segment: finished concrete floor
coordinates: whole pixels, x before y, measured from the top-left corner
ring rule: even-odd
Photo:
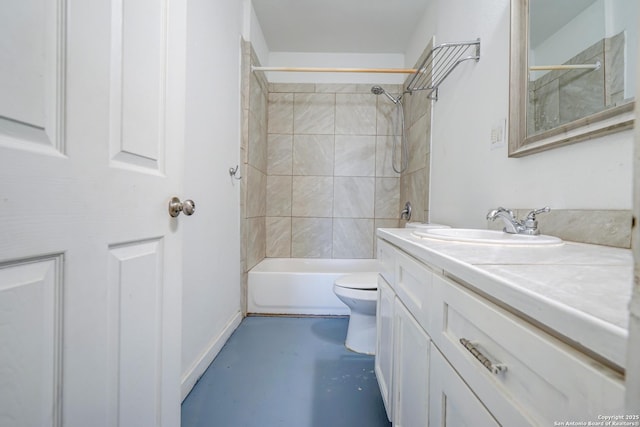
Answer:
[[[389,426],[374,371],[374,357],[350,352],[344,347],[348,318],[300,317],[246,317],[182,404],[182,427],[265,427],[276,426],[299,427],[368,427]]]

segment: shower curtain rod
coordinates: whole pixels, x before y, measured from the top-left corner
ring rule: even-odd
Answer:
[[[578,64],[556,65],[530,66],[529,69],[532,71],[559,70],[587,69],[599,70],[602,62],[598,61],[594,64]]]
[[[410,74],[416,73],[419,70],[413,69],[387,68],[333,68],[311,67],[270,67],[252,66],[252,71],[281,72],[326,72],[349,73],[387,73]]]

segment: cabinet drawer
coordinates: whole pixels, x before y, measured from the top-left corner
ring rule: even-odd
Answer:
[[[387,282],[393,286],[395,283],[395,259],[397,251],[392,245],[381,239],[377,239],[377,257],[380,268],[380,273]]]
[[[396,271],[395,276],[396,282],[393,287],[398,297],[418,322],[426,331],[430,331],[430,317],[429,308],[431,303],[433,282],[433,274],[425,265],[397,250],[396,255]]]
[[[432,338],[444,355],[501,424],[506,425],[554,425],[554,421],[576,420],[585,421],[598,421],[598,415],[624,412],[624,384],[620,375],[530,324],[447,278],[434,276],[434,320]],[[506,365],[506,370],[494,374],[484,366]],[[469,346],[474,346],[474,354],[459,341],[464,338]]]

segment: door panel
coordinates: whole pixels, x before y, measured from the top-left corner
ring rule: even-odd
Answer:
[[[167,54],[167,42],[164,30],[166,17],[166,1],[142,0],[136,2],[117,0],[113,1],[113,10],[111,26],[111,124],[110,153],[115,165],[125,166],[140,166],[155,170],[161,169],[165,138],[163,126],[166,107],[166,74],[164,66]]]
[[[4,17],[24,16],[29,25],[25,28],[0,25],[0,39],[24,38],[22,48],[10,49],[0,44],[0,64],[20,63],[18,70],[0,66],[0,81],[9,81],[17,73],[41,75],[41,81],[30,79],[0,110],[0,425],[25,426],[179,426],[180,392],[181,222],[187,217],[170,218],[167,210],[169,198],[181,195],[184,134],[184,85],[186,0],[140,1],[11,0]],[[24,97],[31,97],[21,108],[31,116],[5,107]],[[32,47],[38,54],[34,61]],[[19,394],[16,384],[24,388]]]
[[[0,348],[0,403],[0,425],[13,426],[25,425],[50,426],[60,424],[60,402],[57,391],[60,385],[60,353],[62,341],[60,325],[62,283],[60,279],[62,256],[40,258],[5,264],[0,269],[0,337],[2,337]]]
[[[0,14],[0,25],[3,40],[11,42],[0,44],[0,56],[2,63],[0,70],[0,118],[0,145],[49,151],[63,151],[63,131],[62,126],[64,122],[64,63],[56,59],[64,57],[64,38],[65,18],[63,13],[65,2],[61,0],[53,1],[24,0],[11,2],[6,9],[10,12]]]
[[[110,376],[115,380],[111,390],[111,395],[117,402],[119,426],[157,425],[161,393],[159,375],[161,371],[160,356],[163,285],[162,274],[163,246],[161,239],[148,242],[138,242],[112,247],[110,251],[109,286],[110,298],[111,351],[113,363]]]

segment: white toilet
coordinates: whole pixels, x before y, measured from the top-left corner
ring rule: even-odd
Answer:
[[[350,315],[345,346],[352,351],[371,355],[375,355],[376,339],[376,312],[378,272],[351,273],[340,277],[334,282],[333,291],[340,300],[350,308]],[[438,224],[414,222],[408,222],[405,227],[410,228],[425,229],[434,228],[449,228],[449,226]]]
[[[348,349],[358,353],[373,355],[375,354],[376,341],[376,316],[377,282],[378,272],[364,272],[351,274],[340,277],[334,283],[333,290],[337,297],[350,308],[350,316],[345,344]]]

